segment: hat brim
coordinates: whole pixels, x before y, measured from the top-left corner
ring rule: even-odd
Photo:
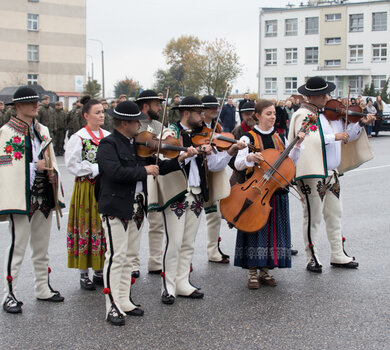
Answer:
[[[14,103],[25,103],[36,102],[40,102],[43,100],[40,98],[31,98],[33,99],[28,99],[17,101],[12,101],[4,104],[7,106],[11,106],[16,104]]]
[[[334,83],[330,82],[327,82],[327,87],[323,89],[317,90],[309,90],[306,88],[306,84],[301,86],[297,89],[299,93],[305,96],[315,96],[324,95],[329,93],[335,90],[336,87]]]
[[[219,104],[217,103],[206,103],[208,102],[204,103],[203,102],[204,106],[203,108],[206,109],[219,108]]]
[[[147,119],[147,116],[144,114],[140,112],[139,114],[133,116],[129,115],[120,115],[115,112],[114,109],[110,109],[109,111],[108,109],[108,114],[114,118],[117,119],[130,121],[133,120],[143,120]]]
[[[208,107],[206,107],[202,104],[203,105],[181,105],[175,106],[170,109],[175,110],[182,110],[197,109],[197,108],[204,109]]]
[[[142,97],[135,100],[134,102],[138,103],[139,102],[148,101],[157,100],[161,102],[167,101],[163,98],[162,98],[154,96],[149,96],[151,97],[145,96],[147,97]]]

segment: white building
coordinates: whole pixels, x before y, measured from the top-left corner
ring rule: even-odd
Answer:
[[[258,93],[261,98],[271,98],[284,99],[297,92],[297,87],[305,83],[308,77],[319,75],[335,83],[337,87],[334,96],[347,96],[349,85],[351,88],[351,97],[360,94],[365,85],[373,82],[376,89],[382,89],[390,74],[390,61],[389,57],[390,33],[389,19],[390,15],[390,2],[386,0],[370,1],[355,3],[348,3],[341,1],[312,1],[305,5],[298,7],[274,8],[261,8],[259,19],[259,80]]]

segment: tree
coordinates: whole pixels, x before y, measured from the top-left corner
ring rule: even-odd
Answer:
[[[88,80],[85,86],[84,85],[84,89],[83,93],[91,96],[91,98],[96,98],[100,96],[101,86],[97,81],[98,80],[94,80],[88,79]]]
[[[180,94],[185,95],[196,95],[204,92],[218,96],[222,96],[226,88],[226,83],[231,82],[236,79],[241,72],[241,67],[239,63],[239,58],[235,51],[234,47],[224,39],[217,39],[213,42],[201,41],[196,37],[192,36],[182,36],[177,39],[171,39],[167,44],[163,52],[168,66],[167,70],[158,70],[155,75],[157,80],[155,86],[158,90],[162,90],[169,85],[173,91],[178,89]]]
[[[375,95],[379,94],[375,89],[374,84],[372,81],[370,85],[366,84],[364,90],[363,88],[362,95],[365,96],[377,96]]]
[[[388,88],[390,77],[386,82],[384,86],[381,91],[380,95],[382,99],[385,103],[389,103],[390,102],[388,96],[389,98],[388,89]]]
[[[121,94],[125,94],[128,97],[136,97],[138,94],[140,89],[142,88],[139,82],[127,77],[124,77],[126,78],[122,80],[117,82],[114,86],[114,93],[116,98],[118,98]]]
[[[202,62],[204,66],[202,68],[199,72],[201,79],[202,87],[209,94],[217,96],[223,96],[224,92],[226,89],[226,84],[235,80],[240,74],[242,69],[240,64],[238,55],[236,54],[234,46],[224,39],[217,39],[212,42],[205,42],[203,46],[203,52],[202,54],[203,58]]]

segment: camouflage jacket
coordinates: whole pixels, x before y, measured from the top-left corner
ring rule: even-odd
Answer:
[[[42,124],[48,127],[50,134],[53,135],[53,134],[57,128],[56,117],[54,110],[52,107],[44,105],[39,106],[38,115],[38,121]]]

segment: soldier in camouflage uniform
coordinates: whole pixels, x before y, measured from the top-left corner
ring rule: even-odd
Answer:
[[[69,113],[68,118],[68,126],[67,124],[68,138],[87,124],[81,112],[82,105],[78,99],[76,103],[76,108],[71,110]]]
[[[66,127],[67,115],[63,108],[63,104],[60,100],[55,103],[55,116],[57,128],[55,132],[55,137],[54,148],[56,156],[62,156],[64,153],[64,143]]]
[[[0,127],[4,125],[6,123],[5,120],[5,114],[6,114],[4,102],[2,101],[0,101]]]
[[[42,98],[42,103],[39,108],[38,113],[38,121],[42,124],[48,127],[50,133],[55,143],[55,132],[57,128],[56,122],[56,118],[54,110],[49,104],[50,103],[49,96],[45,94]]]
[[[14,106],[10,106],[12,107],[8,107],[8,109],[7,109],[3,118],[4,124],[8,122],[10,120],[11,116],[17,116],[17,114],[16,110]]]
[[[112,133],[114,128],[113,129],[113,124],[111,115],[108,112],[108,104],[106,100],[105,99],[101,99],[100,101],[102,104],[104,111],[104,123],[102,126],[102,128]]]
[[[172,124],[177,123],[179,120],[180,122],[180,114],[178,109],[172,109],[180,104],[180,96],[181,95],[177,94],[175,96],[174,94],[173,102],[171,103],[169,111],[167,115],[167,120],[165,124],[169,125]]]

